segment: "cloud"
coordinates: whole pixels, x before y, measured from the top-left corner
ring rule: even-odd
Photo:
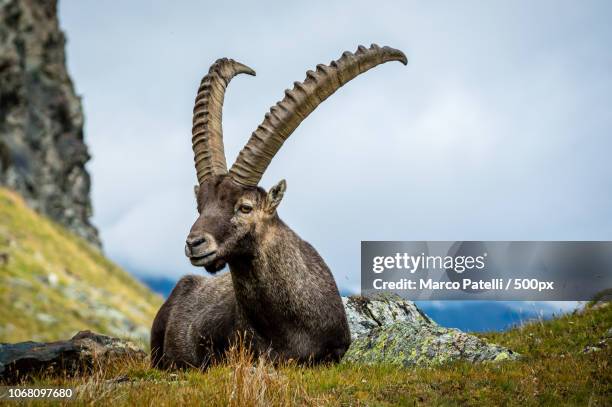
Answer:
[[[61,1],[61,23],[68,36],[67,61],[78,91],[83,95],[86,117],[86,138],[94,158],[89,167],[93,176],[94,221],[100,228],[108,255],[132,271],[147,275],[174,278],[194,270],[183,257],[183,242],[196,215],[192,190],[195,179],[190,148],[191,109],[199,80],[216,57],[230,56],[257,69],[257,77],[237,77],[229,87],[223,114],[227,159],[231,163],[270,106],[283,96],[282,92],[309,69],[363,43],[377,42],[405,49],[410,61],[407,67],[394,62],[377,68],[354,80],[318,108],[286,142],[261,182],[265,188],[285,177],[289,189],[280,208],[281,217],[324,256],[343,291],[358,291],[360,240],[457,240],[610,239],[612,192],[606,187],[612,174],[607,155],[612,146],[609,136],[612,120],[606,109],[612,101],[610,30],[606,17],[607,3],[542,2],[537,4],[427,3],[322,3],[203,3],[131,2],[113,7],[94,1]]]

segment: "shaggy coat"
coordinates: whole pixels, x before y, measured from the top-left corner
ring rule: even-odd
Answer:
[[[244,334],[256,353],[267,353],[274,360],[295,360],[299,362],[315,363],[340,360],[350,344],[350,335],[345,313],[338,290],[330,270],[314,248],[295,233],[277,216],[276,208],[284,192],[285,186],[284,180],[267,194],[260,188],[247,188],[236,185],[229,177],[217,177],[199,187],[198,200],[201,214],[190,235],[207,234],[209,240],[214,237],[217,254],[204,264],[209,271],[215,272],[227,262],[230,272],[209,278],[193,275],[182,277],[156,316],[151,333],[152,365],[159,368],[182,367],[206,368],[211,361],[223,355],[231,342]],[[233,209],[246,199],[253,208],[249,214]]]

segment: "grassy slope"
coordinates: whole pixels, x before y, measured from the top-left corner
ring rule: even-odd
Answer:
[[[0,188],[0,342],[11,342],[29,340],[49,340],[66,339],[79,330],[88,329],[117,336],[129,336],[140,339],[145,337],[155,313],[161,304],[161,299],[86,243],[63,228],[30,210],[19,196],[5,189]]]
[[[468,363],[456,363],[433,368],[399,369],[388,366],[360,366],[342,365],[305,368],[286,366],[275,369],[263,361],[254,362],[242,351],[231,352],[229,362],[212,368],[208,372],[191,371],[174,373],[151,370],[142,362],[123,362],[87,377],[67,379],[39,379],[28,385],[74,387],[78,396],[77,401],[67,401],[64,405],[135,405],[168,406],[172,405],[253,406],[286,405],[365,405],[378,406],[401,405],[579,405],[612,406],[612,342],[591,353],[583,353],[585,346],[599,343],[612,324],[612,307],[608,304],[548,321],[532,323],[506,332],[482,335],[491,340],[519,351],[525,357],[519,361],[476,365]],[[38,401],[31,404],[49,404]]]

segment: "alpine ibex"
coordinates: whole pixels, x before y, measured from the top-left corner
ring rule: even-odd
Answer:
[[[272,359],[314,363],[340,360],[350,344],[350,335],[346,316],[336,284],[330,270],[315,249],[302,239],[279,218],[276,211],[287,187],[283,179],[268,192],[257,186],[264,172],[283,143],[306,117],[323,101],[343,85],[360,74],[380,64],[390,61],[407,62],[406,56],[399,50],[373,45],[369,48],[360,46],[355,53],[345,52],[340,59],[307,72],[305,81],[286,91],[284,99],[271,108],[228,172],[225,159],[222,132],[222,108],[226,86],[235,75],[242,73],[256,75],[252,69],[231,59],[218,59],[202,80],[196,97],[193,117],[192,142],[199,185],[195,187],[199,216],[192,227],[186,241],[185,252],[194,266],[200,266],[214,274],[229,265],[229,272],[212,278],[190,275],[181,279],[159,311],[154,321],[151,334],[152,365],[161,368],[190,366],[204,368],[214,359],[222,355],[232,341],[245,332],[254,351],[258,353],[267,352]]]

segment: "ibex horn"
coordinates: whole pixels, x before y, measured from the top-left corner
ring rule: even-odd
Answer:
[[[309,70],[303,83],[295,82],[293,90],[286,90],[284,99],[271,108],[263,121],[252,134],[248,142],[242,150],[229,172],[234,181],[245,186],[257,186],[264,172],[284,142],[307,116],[316,109],[318,105],[346,83],[357,76],[380,64],[390,61],[399,61],[406,65],[408,60],[402,51],[388,47],[380,47],[374,44],[369,48],[360,45],[355,53],[345,52],[340,59],[331,62],[329,66],[318,65],[315,72]]]
[[[218,60],[211,66],[207,75],[202,80],[196,98],[193,112],[192,145],[198,181],[200,185],[208,177],[212,175],[219,175],[228,173],[224,152],[222,125],[222,109],[226,87],[234,76],[241,73],[255,75],[255,71],[245,65],[230,59],[224,58]]]

